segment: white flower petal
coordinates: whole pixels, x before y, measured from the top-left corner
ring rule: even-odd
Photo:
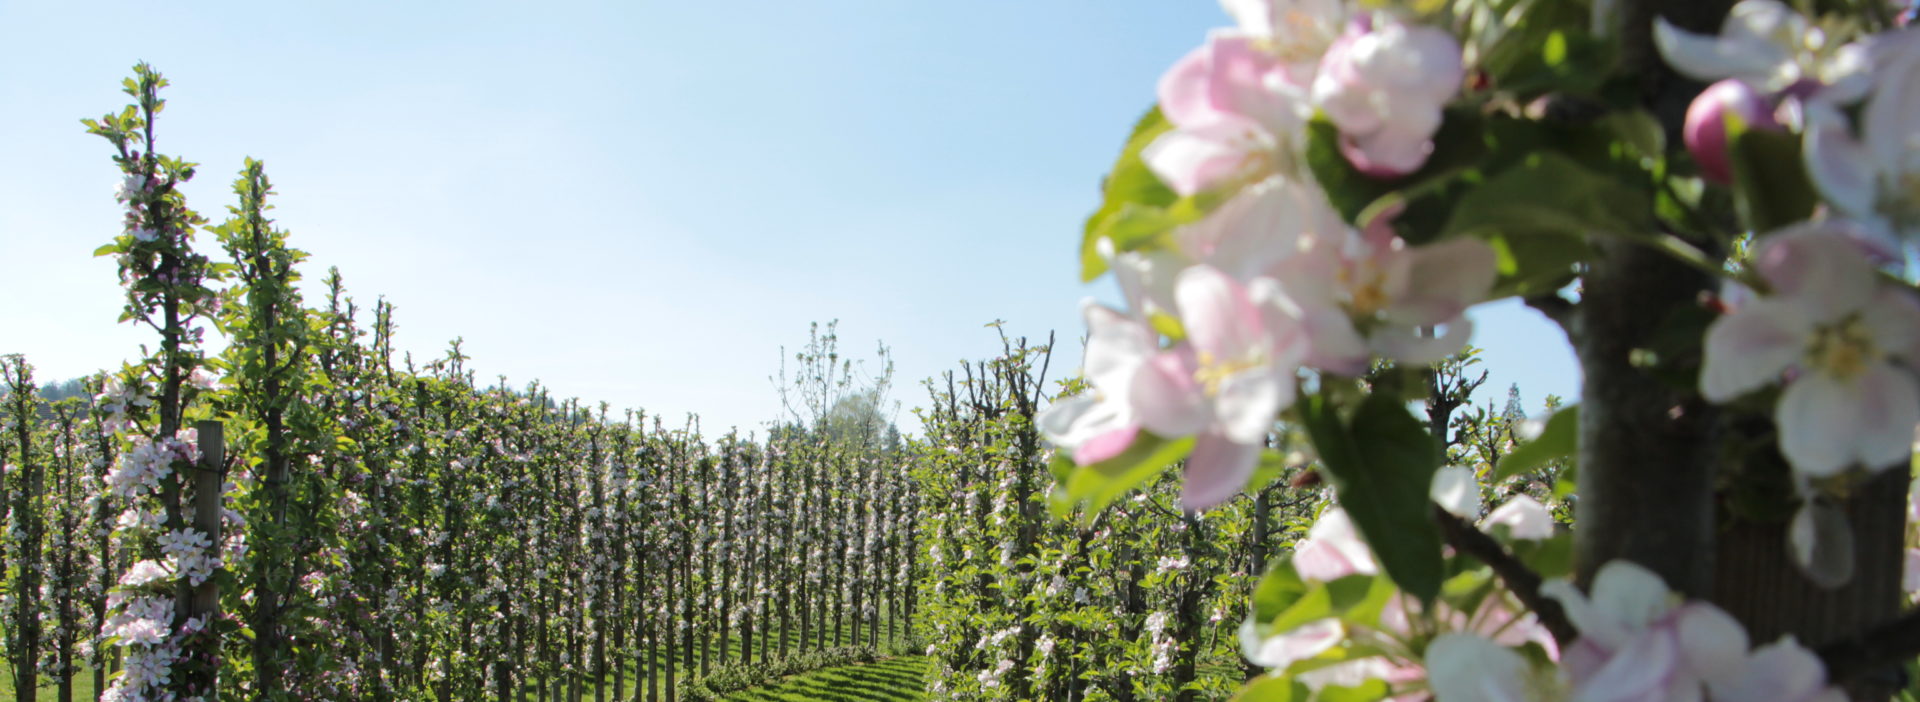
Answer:
[[[1875,156],[1852,134],[1849,121],[1837,108],[1823,101],[1816,100],[1803,103],[1806,123],[1803,150],[1809,177],[1825,199],[1842,212],[1857,217],[1874,215],[1877,182],[1873,167]]]
[[[1231,375],[1222,381],[1218,393],[1214,399],[1214,414],[1221,431],[1228,439],[1238,443],[1260,445],[1272,429],[1279,411],[1293,402],[1295,392],[1293,370],[1269,364]]]
[[[1479,484],[1472,469],[1464,466],[1448,466],[1438,469],[1434,474],[1430,488],[1430,498],[1448,512],[1466,519],[1475,519],[1478,515],[1482,504]]]
[[[1591,596],[1595,607],[1615,618],[1629,629],[1641,630],[1673,608],[1673,595],[1660,577],[1644,567],[1627,560],[1614,560],[1603,565],[1595,576]]]
[[[1854,550],[1851,529],[1844,512],[1823,502],[1813,501],[1805,504],[1799,509],[1789,527],[1788,534],[1790,551],[1795,563],[1807,577],[1818,585],[1828,588],[1838,587],[1849,581],[1854,570]]]
[[[1470,634],[1448,633],[1435,638],[1427,647],[1425,658],[1429,682],[1437,702],[1528,702],[1537,699],[1530,691],[1528,662],[1517,653],[1479,636]]]
[[[1662,18],[1656,17],[1654,30],[1655,43],[1666,62],[1678,72],[1705,83],[1731,77],[1755,77],[1768,75],[1780,57],[1777,52],[1760,53],[1742,49],[1748,48],[1734,42],[1723,41],[1720,37],[1697,34],[1678,29]]]
[[[1717,319],[1709,326],[1704,343],[1704,362],[1700,377],[1700,391],[1710,402],[1723,403],[1778,380],[1783,372],[1803,354],[1813,326],[1797,308],[1766,299],[1760,299]]]
[[[1678,640],[1688,668],[1703,678],[1711,680],[1740,674],[1750,644],[1747,633],[1739,622],[1720,608],[1706,602],[1689,602],[1683,606],[1677,625]]]
[[[1813,698],[1825,685],[1825,670],[1818,658],[1789,635],[1771,644],[1756,649],[1747,657],[1737,674],[1707,679],[1715,702],[1800,702]]]
[[[1493,510],[1484,521],[1485,526],[1506,525],[1512,538],[1526,540],[1543,540],[1553,537],[1555,530],[1555,522],[1549,509],[1531,497],[1523,494],[1514,497]]]
[[[1678,647],[1670,631],[1650,630],[1640,634],[1615,651],[1611,658],[1588,678],[1576,681],[1575,702],[1624,702],[1646,700],[1669,700],[1671,696],[1660,693],[1669,689],[1669,677],[1678,665]]]

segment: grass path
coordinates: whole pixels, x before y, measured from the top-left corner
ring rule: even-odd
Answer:
[[[924,678],[929,662],[926,656],[903,656],[865,664],[829,668],[790,677],[776,684],[737,693],[726,698],[730,702],[919,702],[927,699],[924,694]]]

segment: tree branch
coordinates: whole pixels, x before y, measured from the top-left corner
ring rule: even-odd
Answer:
[[[1490,566],[1502,581],[1548,630],[1560,646],[1565,647],[1579,638],[1578,630],[1572,625],[1559,601],[1540,595],[1543,579],[1505,549],[1501,544],[1466,520],[1451,513],[1436,505],[1429,505],[1433,517],[1440,526],[1446,543]]]
[[[1899,617],[1844,638],[1819,647],[1816,652],[1824,664],[1830,684],[1842,684],[1859,681],[1886,682],[1873,678],[1900,675],[1900,665],[1920,655],[1920,610],[1910,610]]]

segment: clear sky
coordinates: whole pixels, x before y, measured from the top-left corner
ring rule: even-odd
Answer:
[[[160,126],[160,150],[203,164],[187,193],[194,208],[218,222],[244,156],[262,159],[279,190],[277,220],[312,257],[305,272],[311,282],[335,265],[364,305],[383,295],[398,306],[399,347],[433,357],[458,335],[483,378],[540,379],[558,393],[676,416],[698,412],[708,428],[759,426],[780,410],[769,378],[815,320],[839,319],[843,350],[864,358],[883,340],[897,359],[897,398],[909,409],[926,398],[917,381],[997,351],[996,318],[1014,335],[1060,334],[1059,369],[1078,366],[1081,297],[1112,297],[1110,281],[1079,285],[1075,267],[1081,219],[1096,206],[1096,186],[1165,67],[1228,20],[1207,0],[688,2],[88,2],[8,0],[0,8],[0,353],[24,352],[45,379],[77,376],[131,358],[152,333],[115,322],[121,298],[112,261],[89,256],[120,228],[110,147],[77,123],[125,105],[118,83],[138,60],[150,61],[173,82]],[[1544,393],[1576,394],[1577,372],[1563,338],[1537,315],[1508,302],[1477,314],[1496,393],[1517,381],[1532,408]]]

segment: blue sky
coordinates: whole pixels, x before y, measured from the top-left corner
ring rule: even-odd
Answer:
[[[1079,298],[1111,297],[1109,281],[1079,285],[1075,259],[1081,220],[1095,206],[1096,186],[1164,68],[1227,19],[1205,0],[984,2],[266,3],[85,3],[14,1],[0,10],[0,192],[0,352],[25,352],[45,377],[70,377],[121,362],[152,336],[114,321],[121,301],[112,262],[89,255],[119,229],[109,146],[77,123],[125,104],[117,85],[137,60],[150,61],[172,80],[159,148],[202,163],[189,202],[217,222],[244,156],[263,159],[279,191],[277,219],[312,256],[310,280],[339,265],[351,292],[367,305],[382,294],[397,305],[401,348],[432,357],[459,335],[481,376],[543,381],[561,394],[749,429],[777,415],[779,349],[804,343],[809,322],[839,319],[843,350],[867,358],[878,339],[894,349],[898,399],[909,408],[925,399],[917,381],[997,351],[996,318],[1014,335],[1060,334],[1060,368],[1078,365]],[[1498,393],[1518,381],[1531,407],[1544,393],[1576,394],[1578,374],[1563,340],[1540,317],[1509,302],[1475,315]]]

